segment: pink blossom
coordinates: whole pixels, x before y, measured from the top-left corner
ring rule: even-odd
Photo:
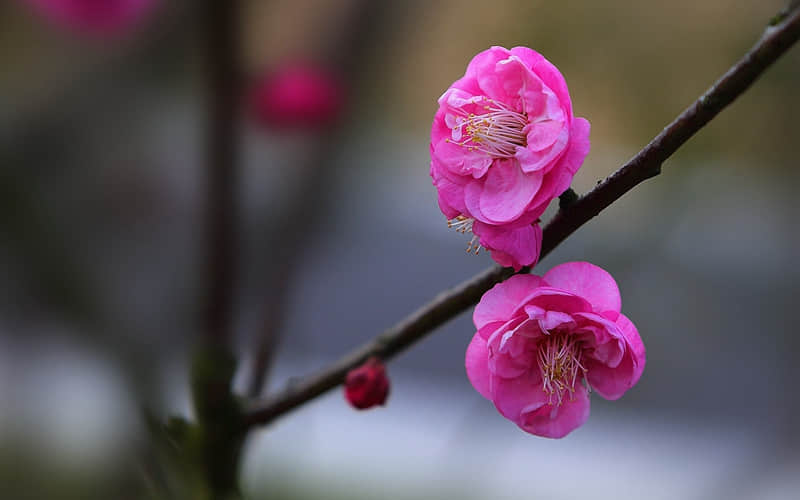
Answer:
[[[356,409],[367,409],[377,405],[383,405],[388,396],[390,386],[388,377],[384,365],[378,358],[372,357],[366,361],[363,365],[349,371],[346,377],[344,386],[345,396],[348,402]]]
[[[455,82],[440,98],[431,133],[431,176],[437,189],[440,209],[458,230],[475,234],[467,250],[483,247],[491,251],[493,259],[502,265],[517,268],[537,262],[541,244],[541,230],[536,223],[551,201],[567,189],[589,150],[589,121],[573,116],[571,100],[565,80],[556,67],[534,50],[524,47],[493,47],[476,55],[469,64],[463,77]]]
[[[500,413],[528,433],[559,439],[583,424],[589,416],[589,389],[610,400],[618,399],[639,380],[645,365],[645,349],[636,327],[620,312],[621,302],[617,284],[608,272],[587,262],[572,262],[559,265],[541,277],[532,275],[516,275],[488,290],[476,307],[473,318],[477,331],[467,349],[465,362],[468,378],[479,393],[493,402]]]
[[[252,96],[255,115],[260,123],[267,126],[295,128],[313,128],[330,125],[339,115],[343,107],[344,93],[340,80],[331,72],[318,65],[297,61],[293,61],[268,72],[257,81]]]
[[[112,36],[121,34],[125,32],[140,20],[155,4],[157,0],[25,0],[40,13],[56,24],[83,34],[99,36]]]

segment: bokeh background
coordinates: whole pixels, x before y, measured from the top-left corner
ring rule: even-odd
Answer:
[[[387,407],[356,413],[335,390],[253,434],[246,447],[241,483],[246,498],[426,498],[793,499],[800,490],[800,411],[797,321],[799,184],[800,48],[795,48],[665,164],[662,175],[638,187],[590,222],[536,267],[539,272],[568,260],[590,260],[618,278],[625,313],[636,322],[648,350],[648,364],[640,383],[616,403],[594,397],[590,422],[560,442],[525,435],[472,389],[463,372],[463,353],[473,333],[470,314],[462,315],[388,364],[393,388]],[[237,293],[237,390],[245,391],[258,337],[268,332],[279,340],[268,384],[273,389],[325,365],[383,330],[438,293],[492,264],[487,255],[466,255],[464,237],[447,229],[428,176],[428,134],[437,99],[476,53],[492,45],[533,47],[559,66],[569,85],[576,113],[592,121],[592,150],[572,186],[583,193],[638,151],[749,48],[782,4],[780,0],[568,1],[518,0],[470,1],[248,0],[242,16],[242,60],[247,78],[288,59],[313,59],[344,71],[348,92],[344,116],[333,130],[275,130],[255,121],[243,98],[240,275]],[[199,334],[203,275],[205,77],[196,1],[163,1],[124,36],[98,38],[59,26],[16,0],[0,2],[0,498],[147,498],[153,487],[142,408],[159,416],[192,415],[188,392],[188,356]]]

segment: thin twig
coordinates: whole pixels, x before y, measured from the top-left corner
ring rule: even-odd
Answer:
[[[548,254],[577,229],[636,185],[660,173],[662,163],[691,137],[748,88],[760,74],[800,38],[800,9],[794,1],[776,17],[756,44],[708,90],[629,161],[592,190],[558,213],[544,229],[541,259]],[[371,356],[389,357],[403,350],[441,325],[477,302],[483,293],[497,283],[515,274],[511,269],[495,266],[443,293],[376,338],[315,374],[289,385],[285,389],[269,398],[252,404],[245,418],[247,426],[264,424],[340,384],[348,370],[358,365]],[[520,272],[529,271],[524,267]]]

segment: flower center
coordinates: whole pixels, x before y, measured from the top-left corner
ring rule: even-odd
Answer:
[[[472,237],[469,242],[466,249],[467,253],[473,253],[477,255],[483,247],[480,244],[478,236],[471,232],[475,219],[460,215],[447,221],[448,228],[454,229],[458,232],[464,234],[471,233]]]
[[[575,384],[585,377],[587,370],[581,363],[582,350],[579,342],[570,334],[548,334],[538,345],[538,354],[537,358],[543,381],[543,391],[549,395],[549,404],[561,405],[567,392],[572,400],[575,389]]]
[[[528,121],[527,114],[514,111],[504,104],[482,96],[481,101],[486,112],[482,114],[468,113],[459,109],[452,128],[451,138],[446,141],[468,148],[471,151],[480,151],[494,158],[509,158],[514,157],[517,146],[526,146],[526,134],[522,132]]]

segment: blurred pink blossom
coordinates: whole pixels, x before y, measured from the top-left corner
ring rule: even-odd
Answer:
[[[293,61],[267,72],[256,83],[252,96],[254,110],[257,120],[265,126],[282,128],[314,128],[330,125],[339,115],[343,107],[344,93],[341,81],[331,72],[321,66],[310,63]]]
[[[348,402],[356,409],[367,409],[377,405],[383,405],[388,396],[390,386],[388,377],[383,363],[378,359],[374,357],[369,359],[362,365],[349,371],[346,377],[344,386],[345,396]]]
[[[158,0],[25,0],[41,14],[56,24],[85,35],[98,36],[117,36],[125,33],[139,22],[145,14],[153,8]]]
[[[467,250],[487,248],[499,264],[517,269],[537,262],[541,245],[541,230],[536,223],[550,202],[568,188],[589,150],[589,121],[573,116],[571,100],[564,78],[555,66],[534,50],[524,47],[508,49],[495,46],[475,56],[469,64],[463,77],[455,82],[440,98],[431,133],[431,163],[430,174],[437,189],[440,209],[448,217],[450,227],[475,234]]]
[[[477,330],[466,352],[466,369],[469,380],[479,393],[494,403],[499,412],[527,432],[550,438],[563,437],[584,423],[590,414],[589,388],[606,399],[617,400],[639,380],[645,365],[645,349],[637,329],[629,319],[620,313],[621,301],[617,284],[608,272],[587,262],[572,262],[559,265],[541,277],[530,275],[516,275],[488,290],[476,307],[473,318]]]

